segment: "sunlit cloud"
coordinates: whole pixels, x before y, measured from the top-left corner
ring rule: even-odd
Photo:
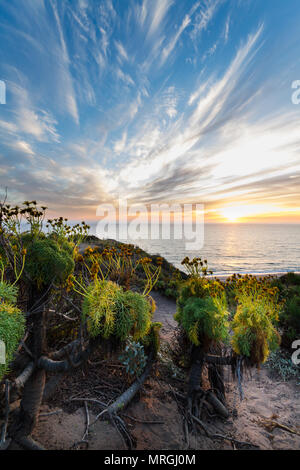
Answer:
[[[234,221],[278,219],[300,221],[299,107],[293,106],[290,99],[292,82],[300,77],[300,71],[297,60],[300,52],[297,40],[300,9],[295,2],[294,22],[287,23],[284,16],[262,2],[249,15],[249,2],[240,2],[234,7],[230,0],[208,0],[188,3],[175,0],[137,0],[133,2],[95,1],[79,0],[71,3],[65,0],[44,2],[11,0],[2,5],[0,39],[3,44],[0,78],[7,82],[8,104],[0,107],[0,184],[7,186],[15,199],[37,198],[57,212],[64,209],[75,217],[95,217],[97,204],[123,197],[133,202],[196,202],[204,204],[207,220]],[[280,25],[278,32],[272,24]]]
[[[149,12],[150,19],[150,23],[148,33],[148,38],[152,36],[156,33],[164,19],[169,9],[173,5],[173,0],[144,0],[143,2],[141,19],[143,24],[145,20],[144,13]]]
[[[24,141],[21,141],[21,140],[17,142],[14,145],[15,148],[28,155],[34,155],[34,152],[31,147],[29,143]]]

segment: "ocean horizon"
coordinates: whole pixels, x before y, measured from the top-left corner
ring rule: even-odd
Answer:
[[[140,239],[129,238],[120,240],[118,236],[114,238],[125,243],[131,243],[141,248],[152,255],[158,254],[164,257],[177,268],[182,269],[181,261],[187,256],[191,258],[200,257],[208,260],[208,267],[212,270],[214,275],[229,275],[235,273],[244,274],[248,273],[257,274],[277,274],[289,272],[300,272],[300,224],[294,224],[234,223],[230,224],[214,223],[204,223],[204,242],[202,248],[195,250],[186,250],[187,239],[183,238],[178,240],[173,238],[174,228],[171,224],[171,236],[168,240],[160,238],[156,240],[148,238],[147,226],[141,228]],[[107,237],[96,232],[97,221],[88,222],[91,226],[90,234],[97,235],[100,239],[113,237]]]

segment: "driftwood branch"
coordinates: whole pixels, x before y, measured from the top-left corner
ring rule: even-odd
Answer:
[[[151,355],[150,357],[144,371],[141,376],[137,378],[135,382],[120,396],[110,405],[100,413],[92,424],[96,422],[98,418],[104,414],[109,414],[109,416],[116,414],[125,408],[133,398],[141,387],[147,378],[150,373],[153,363],[153,359]]]

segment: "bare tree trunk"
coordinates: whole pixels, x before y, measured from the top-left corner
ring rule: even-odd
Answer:
[[[189,382],[188,395],[190,397],[196,392],[200,390],[202,383],[202,373],[204,361],[204,353],[203,349],[199,346],[195,347],[193,347],[192,356],[192,364],[190,372]]]
[[[33,372],[26,382],[24,386],[19,412],[15,422],[11,425],[10,434],[14,440],[22,445],[34,442],[29,438],[37,422],[46,380],[46,372],[42,369],[35,368]],[[45,326],[46,314],[45,309],[42,304],[39,311],[39,304],[41,297],[45,302],[45,291],[32,290],[29,302],[29,310],[34,304],[35,308],[35,313],[30,316],[28,326],[29,330],[28,345],[34,359],[35,366],[40,356],[46,352],[46,343]]]
[[[194,346],[192,353],[192,364],[190,372],[187,400],[190,412],[195,404],[197,409],[197,397],[199,397],[199,392],[205,395],[206,399],[214,408],[216,412],[225,418],[229,417],[229,414],[225,406],[225,388],[223,380],[223,376],[222,365],[229,364],[231,363],[231,358],[218,356],[207,355],[204,348],[200,346]],[[208,375],[213,392],[211,391],[204,392],[202,389],[202,377],[203,367],[205,363],[208,363]]]

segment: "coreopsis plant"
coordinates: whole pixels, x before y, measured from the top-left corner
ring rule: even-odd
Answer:
[[[87,247],[83,254],[78,253],[75,259],[82,267],[82,277],[85,278],[88,276],[93,280],[99,279],[104,280],[109,279],[129,290],[134,279],[137,278],[137,272],[143,272],[145,278],[143,295],[147,296],[154,287],[157,282],[160,275],[162,262],[162,258],[157,258],[155,266],[150,258],[142,257],[138,256],[138,251],[131,245],[123,245],[104,248],[101,252],[97,247]]]
[[[208,264],[206,259],[204,260],[203,261],[201,257],[196,257],[191,260],[190,261],[189,257],[185,257],[182,261],[181,263],[186,269],[188,273],[191,277],[194,277],[205,276],[209,274],[213,274],[213,271],[208,269]]]
[[[157,281],[161,268],[161,263],[159,259],[156,266],[152,266],[150,258],[136,258],[132,246],[121,245],[120,247],[110,247],[100,251],[96,248],[87,247],[83,254],[78,254],[76,259],[81,265],[84,271],[78,276],[73,275],[68,278],[67,283],[68,291],[72,290],[84,298],[82,306],[83,318],[86,322],[88,331],[91,337],[116,338],[121,342],[131,337],[136,341],[147,335],[151,328],[151,317],[155,310],[155,303],[149,294],[151,290]],[[145,286],[142,293],[134,292],[129,289],[130,280],[138,268],[143,269],[145,276]]]
[[[100,335],[104,338],[108,338],[114,336],[122,341],[126,340],[131,335],[134,340],[138,340],[147,334],[150,330],[152,313],[150,303],[145,296],[131,291],[124,291],[122,287],[111,281],[101,281],[97,280],[88,287],[84,296],[83,307],[83,316],[87,323],[88,330],[91,336],[96,336]]]
[[[229,313],[227,309],[225,290],[220,281],[208,279],[197,274],[190,277],[187,281],[183,283],[177,303],[177,311],[175,315],[175,319],[184,330],[192,343],[197,346],[201,346],[207,348],[213,342],[227,341],[228,335],[228,330],[229,326],[228,319]]]
[[[233,319],[232,325],[233,331],[232,342],[232,346],[235,353],[249,358],[251,364],[258,366],[266,361],[271,351],[277,349],[280,343],[280,336],[276,328],[283,305],[279,300],[279,292],[277,287],[273,287],[270,278],[257,279],[255,276],[247,275],[243,277],[235,278],[231,281],[234,287],[235,297],[237,304],[236,312]]]
[[[10,432],[21,445],[32,448],[30,435],[35,425],[39,410],[45,384],[46,373],[54,364],[47,356],[47,335],[48,307],[52,300],[54,292],[61,288],[72,273],[75,265],[74,259],[77,244],[81,239],[85,229],[76,227],[71,229],[64,221],[53,222],[47,234],[44,225],[46,207],[38,207],[36,201],[26,201],[21,207],[17,206],[12,207],[4,202],[0,204],[0,339],[5,342],[6,352],[6,364],[0,367],[0,380],[6,377],[12,362],[26,367],[18,379],[11,379],[10,375],[5,379],[6,393],[9,388],[24,388],[21,401],[20,412],[15,415]],[[25,317],[16,304],[19,301],[27,315]],[[19,296],[17,287],[22,287],[21,292]],[[23,343],[18,345],[23,336],[25,338]],[[61,368],[60,363],[55,366]]]

